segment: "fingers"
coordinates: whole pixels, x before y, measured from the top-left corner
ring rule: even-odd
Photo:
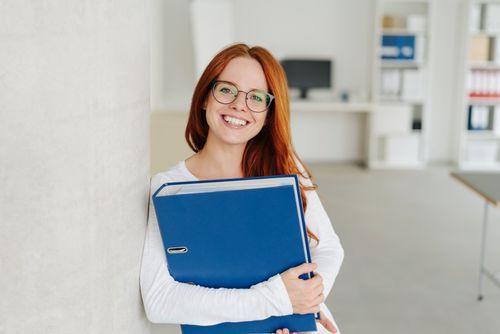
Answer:
[[[290,334],[289,330],[285,328],[283,329],[278,329],[276,333],[277,334]]]
[[[281,329],[277,330],[276,334],[299,334],[296,332],[289,332],[289,330],[285,328],[283,329]]]
[[[318,287],[316,286],[322,285],[323,281],[323,279],[320,274],[315,273],[315,276],[307,280],[313,287]]]
[[[319,306],[325,299],[323,292],[324,288],[322,275],[317,274],[312,278],[305,280],[298,278],[303,274],[312,272],[317,268],[317,264],[305,263],[299,266],[291,268],[280,275],[287,290],[288,295],[292,304],[293,312],[299,314],[316,313],[320,311]],[[282,332],[276,332],[279,334],[290,334],[282,329],[279,330]]]
[[[318,296],[323,294],[324,287],[322,278],[318,273],[316,276],[306,281],[305,281],[314,296]]]
[[[326,317],[322,311],[320,313],[320,318],[318,321],[325,329],[331,333],[337,333],[337,330],[332,321]]]
[[[313,263],[305,263],[295,267],[294,267],[288,270],[289,273],[295,277],[298,277],[303,274],[307,273],[312,272],[317,269],[317,264]]]
[[[320,306],[318,305],[311,307],[307,313],[319,313],[320,311]]]
[[[316,297],[313,301],[314,305],[318,305],[324,302],[325,298],[323,293],[322,293]]]
[[[331,333],[337,333],[337,330],[331,321],[327,319],[321,319],[323,320],[319,320],[320,324],[328,331]]]

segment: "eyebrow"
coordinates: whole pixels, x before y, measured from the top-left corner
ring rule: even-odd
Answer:
[[[216,79],[216,81],[219,81],[229,83],[233,85],[239,89],[240,89],[239,85],[236,83],[229,80],[220,79]],[[262,92],[269,93],[269,91],[265,89],[256,88],[252,88],[248,91],[250,91],[254,90]]]

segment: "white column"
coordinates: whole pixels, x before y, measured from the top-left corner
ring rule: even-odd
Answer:
[[[147,0],[75,0],[55,1],[1,0],[0,5],[0,333],[136,334],[149,332],[149,326],[143,312],[139,289],[139,269],[146,218],[149,177],[149,13]]]

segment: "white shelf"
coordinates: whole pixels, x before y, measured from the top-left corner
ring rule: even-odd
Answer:
[[[412,61],[404,60],[388,60],[380,59],[379,62],[379,66],[383,68],[400,68],[404,69],[409,68],[420,68],[424,66],[424,63]]]
[[[469,97],[467,98],[467,102],[468,104],[481,105],[493,105],[500,104],[500,98],[498,97],[489,98],[487,97]]]
[[[484,130],[467,130],[466,139],[469,140],[500,140],[500,134],[496,134],[492,131]]]
[[[382,134],[379,136],[388,137],[416,137],[421,136],[421,131],[419,130],[411,130],[413,131],[405,132],[390,132]]]
[[[417,35],[426,35],[426,32],[424,31],[414,31],[404,28],[384,28],[381,30],[381,34],[384,35],[410,35],[408,36]]]
[[[472,80],[473,71],[479,70],[492,71],[500,70],[500,63],[493,61],[470,61],[470,54],[479,55],[479,59],[484,58],[485,50],[479,48],[481,44],[473,44],[474,38],[478,36],[488,37],[493,45],[500,41],[500,31],[493,31],[486,29],[478,29],[488,24],[487,20],[492,17],[488,11],[491,4],[500,5],[500,0],[467,0],[464,7],[463,19],[460,25],[462,28],[461,51],[459,55],[460,65],[457,98],[460,114],[457,131],[459,131],[458,164],[461,169],[474,170],[500,170],[500,155],[498,151],[500,136],[496,131],[488,130],[467,130],[467,124],[469,117],[469,108],[475,107],[500,105],[500,97],[470,97],[468,89],[468,82]],[[480,15],[477,6],[481,6]],[[488,123],[492,121],[490,113]],[[473,45],[479,49],[472,50]],[[493,122],[495,122],[495,114],[493,114]],[[495,125],[487,124],[491,127]]]
[[[470,31],[470,35],[473,36],[480,36],[495,37],[500,36],[500,31],[494,31],[480,30],[476,30],[474,31]]]
[[[463,161],[459,164],[459,168],[465,170],[488,170],[499,171],[500,169],[500,162],[496,163],[483,163],[467,161]]]
[[[481,62],[479,63],[475,62],[471,62],[469,65],[470,69],[473,70],[500,70],[500,63],[498,63],[493,61],[490,61],[486,62]]]
[[[398,98],[399,99],[393,98],[395,99],[389,99],[381,101],[379,99],[379,104],[376,105],[379,106],[381,105],[394,107],[397,106],[402,106],[400,107],[411,105],[411,103],[407,103]],[[374,109],[375,112],[378,109]],[[380,96],[379,97],[380,99]]]
[[[432,0],[377,0],[374,33],[373,76],[373,95],[376,106],[374,112],[370,114],[370,131],[368,149],[368,164],[369,168],[394,169],[412,169],[425,167],[427,159],[430,114],[432,61],[429,57],[432,37],[429,33],[432,19]],[[382,37],[385,35],[415,36],[414,54],[416,60],[381,59]],[[382,24],[384,15],[393,16],[393,21],[398,28],[384,28]],[[403,22],[409,22],[408,18],[416,19],[419,24],[411,26],[419,29],[399,28]],[[412,131],[412,124],[416,118],[420,121],[422,129]],[[390,22],[391,18],[385,21]],[[411,96],[415,98],[405,98]]]
[[[425,103],[425,101],[421,99],[405,99],[398,96],[394,97],[388,96],[377,96],[377,100],[381,102],[382,103],[397,103],[406,104],[421,105]]]

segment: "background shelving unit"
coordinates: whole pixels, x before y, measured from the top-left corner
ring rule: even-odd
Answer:
[[[470,0],[465,3],[464,12],[462,49],[461,70],[462,75],[459,81],[458,111],[460,115],[459,120],[459,137],[458,160],[460,169],[469,169],[500,170],[500,0],[474,1]]]
[[[432,0],[378,0],[376,8],[374,47],[374,57],[372,91],[374,106],[369,122],[368,155],[368,165],[372,168],[397,168],[401,167],[416,168],[425,166],[428,153],[428,119],[431,91],[429,46],[430,36],[429,31]]]

